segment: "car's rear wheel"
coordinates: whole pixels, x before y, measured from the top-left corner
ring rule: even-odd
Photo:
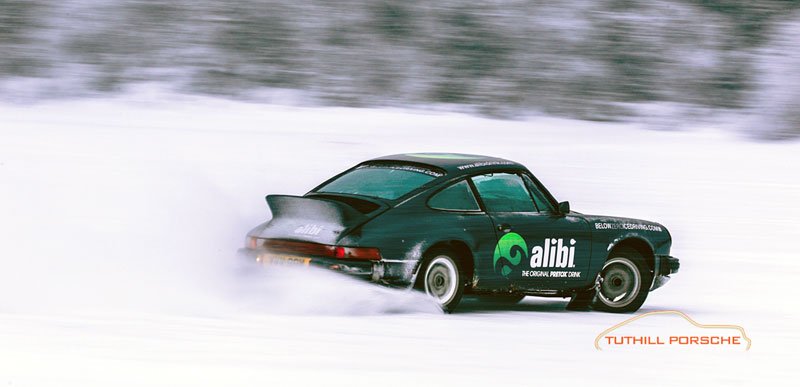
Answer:
[[[638,253],[626,251],[622,251],[613,254],[611,258],[605,263],[598,277],[595,297],[593,301],[592,309],[618,313],[633,312],[639,309],[644,302],[648,294],[649,280],[650,274]]]
[[[421,277],[417,282],[417,286],[436,301],[444,311],[449,312],[453,311],[462,298],[465,286],[465,279],[463,274],[453,253],[447,250],[435,250],[427,254],[427,258],[418,275]]]

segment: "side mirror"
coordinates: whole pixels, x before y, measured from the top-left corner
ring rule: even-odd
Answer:
[[[564,215],[568,214],[570,211],[570,205],[568,201],[563,201],[565,202],[560,202],[558,205],[558,210],[559,214]]]

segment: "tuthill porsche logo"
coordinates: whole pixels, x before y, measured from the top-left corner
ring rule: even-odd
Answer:
[[[594,345],[597,350],[601,350],[609,348],[635,347],[642,348],[663,348],[667,347],[686,348],[728,348],[750,350],[752,341],[742,326],[729,324],[700,324],[683,312],[675,310],[663,310],[644,313],[627,319],[601,332],[595,339]],[[633,323],[646,317],[655,320],[657,316],[665,321],[651,321],[646,325],[637,326]]]
[[[504,235],[498,242],[494,251],[493,262],[495,272],[507,278],[514,268],[520,264],[523,259],[530,259],[530,268],[534,269],[575,268],[575,251],[576,240],[570,238],[568,242],[561,238],[545,238],[543,244],[533,246],[528,256],[528,247],[523,237],[516,233],[511,232]],[[520,273],[524,277],[580,277],[580,272],[572,271],[565,271],[524,270]]]

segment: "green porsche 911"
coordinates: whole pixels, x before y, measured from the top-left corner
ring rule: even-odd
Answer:
[[[593,309],[614,312],[631,312],[639,309],[649,292],[663,285],[679,268],[679,260],[670,256],[671,236],[664,226],[654,222],[616,217],[587,215],[570,210],[569,202],[558,202],[526,167],[508,160],[478,155],[431,153],[419,153],[387,156],[365,161],[327,180],[303,196],[267,195],[273,218],[248,232],[244,256],[263,264],[292,264],[323,267],[386,285],[415,287],[431,296],[447,311],[453,311],[465,293],[505,302],[517,302],[527,295],[571,298],[568,309]]]

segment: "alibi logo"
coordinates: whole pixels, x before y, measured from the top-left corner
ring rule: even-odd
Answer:
[[[309,224],[297,227],[294,231],[295,234],[299,234],[311,236],[317,236],[323,229],[323,227],[313,224]]]
[[[530,268],[575,268],[574,260],[576,240],[570,238],[568,242],[561,238],[546,238],[542,244],[533,247],[528,256],[528,247],[521,235],[512,232],[504,235],[498,242],[494,251],[493,262],[495,272],[500,274],[504,277],[508,277],[514,267],[518,266],[522,260],[530,258]]]
[[[575,245],[576,239],[570,239],[568,246],[562,238],[546,238],[543,246],[536,246],[532,248],[530,264],[532,268],[574,268]]]
[[[527,245],[524,239],[517,233],[510,232],[504,235],[498,242],[495,249],[493,259],[493,264],[495,272],[499,273],[504,277],[508,277],[514,267],[518,265],[527,254]]]

